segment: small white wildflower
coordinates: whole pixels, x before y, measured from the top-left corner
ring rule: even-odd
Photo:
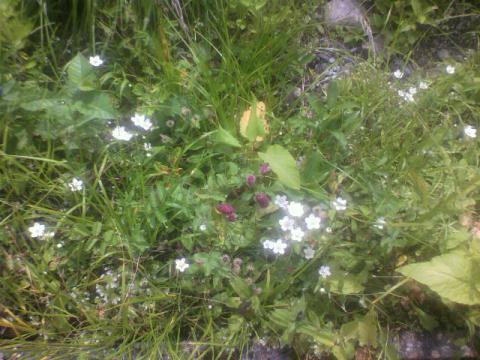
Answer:
[[[283,209],[287,209],[289,204],[287,197],[288,196],[276,195],[274,202],[277,206]]]
[[[61,243],[59,243],[55,246],[60,249],[61,248],[63,247],[63,244]]]
[[[332,204],[336,211],[342,211],[346,210],[347,206],[347,200],[340,197],[337,197],[332,203]]]
[[[51,231],[52,232],[46,232],[43,236],[42,238],[45,240],[53,238],[55,236],[55,232]]]
[[[399,79],[403,78],[404,74],[400,69],[398,69],[393,72],[393,76],[398,79]]]
[[[410,94],[412,93],[400,90],[399,89],[398,94],[404,100],[409,102],[413,102],[414,100],[413,94]]]
[[[146,155],[147,157],[151,157],[152,155],[151,153],[152,147],[151,143],[144,143],[144,150],[146,151]]]
[[[417,89],[414,87],[410,87],[408,91],[411,95],[415,95],[417,93]]]
[[[92,57],[89,57],[89,62],[92,66],[97,67],[102,65],[104,61],[97,55]]]
[[[288,208],[287,208],[290,215],[296,217],[301,217],[304,213],[304,208],[302,204],[297,202],[291,202],[288,206]]]
[[[199,226],[199,230],[202,231],[202,232],[207,230],[207,228],[206,224],[202,224]]]
[[[131,116],[131,120],[134,124],[134,125],[142,128],[145,130],[150,130],[153,125],[150,119],[145,116],[146,115],[135,113],[135,114],[132,118]]]
[[[330,227],[328,227],[324,230],[328,233],[332,233],[333,231],[334,230]]]
[[[184,272],[190,265],[187,263],[185,258],[180,258],[182,259],[176,259],[175,262],[176,270],[181,271],[179,272]]]
[[[303,230],[301,228],[297,227],[291,230],[291,237],[293,241],[302,241],[305,234]]]
[[[28,230],[30,233],[30,235],[32,238],[43,237],[45,233],[45,229],[46,229],[45,225],[37,222],[36,222],[32,225],[34,226],[29,227]]]
[[[379,217],[375,222],[374,227],[375,227],[380,230],[382,230],[384,227],[386,223],[386,221],[384,217]]]
[[[322,287],[321,289],[320,287],[320,292],[322,293],[326,293],[326,289]]]
[[[472,138],[476,138],[477,136],[477,129],[470,125],[468,125],[464,127],[464,132],[465,136]]]
[[[314,249],[310,247],[306,247],[303,251],[304,251],[304,258],[308,260],[313,258],[315,254],[315,253]]]
[[[282,231],[287,231],[292,230],[295,224],[295,220],[287,216],[284,216],[283,218],[279,220],[280,228],[281,226]]]
[[[446,68],[446,72],[449,74],[454,74],[455,72],[455,67],[451,65],[447,65]]]
[[[319,275],[324,279],[330,276],[331,276],[331,270],[329,266],[327,265],[322,265],[319,270]]]
[[[83,188],[83,182],[82,180],[77,178],[73,178],[71,182],[68,185],[68,186],[72,192],[74,192],[81,191]]]
[[[133,136],[134,135],[126,131],[125,127],[121,126],[116,126],[112,131],[112,136],[116,139],[118,140],[129,141]]]
[[[306,226],[308,230],[313,230],[320,229],[321,219],[320,217],[313,215],[315,214],[310,214],[305,220]]]
[[[171,128],[175,126],[175,121],[172,119],[170,119],[166,121],[166,126],[170,128]]]
[[[280,239],[275,242],[273,242],[273,244],[272,249],[273,253],[282,255],[285,254],[285,250],[287,246],[287,244],[285,243]]]
[[[264,250],[265,249],[269,249],[269,250],[273,249],[274,245],[274,242],[270,240],[265,240],[263,243]]]
[[[419,88],[424,90],[428,88],[429,87],[428,83],[427,83],[423,81],[421,81],[418,86],[419,86]]]

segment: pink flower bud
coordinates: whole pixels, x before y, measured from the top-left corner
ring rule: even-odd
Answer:
[[[218,211],[223,214],[228,215],[234,213],[235,211],[234,207],[231,204],[227,203],[221,203],[216,206],[217,211]]]
[[[246,181],[248,186],[253,187],[255,184],[256,180],[256,176],[252,174],[246,177]]]
[[[235,212],[231,212],[233,213],[229,213],[227,216],[228,221],[233,222],[237,220],[237,216]]]
[[[257,202],[261,208],[267,208],[270,202],[270,198],[267,194],[263,193],[257,193],[255,196],[255,198]]]
[[[263,175],[265,175],[271,171],[271,168],[269,164],[268,163],[264,163],[260,165],[260,173]]]

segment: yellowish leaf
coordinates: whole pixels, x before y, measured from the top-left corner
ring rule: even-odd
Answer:
[[[265,134],[269,134],[269,126],[265,116],[266,114],[266,107],[265,103],[260,101],[256,103],[255,110],[256,119],[260,120],[263,124]],[[249,124],[254,118],[252,115],[252,105],[248,109],[243,112],[240,122],[240,132],[242,136],[248,138],[247,131]],[[255,141],[260,142],[264,139],[262,136],[257,136]]]

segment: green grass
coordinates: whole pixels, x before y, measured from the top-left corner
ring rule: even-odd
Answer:
[[[170,1],[154,6],[152,2],[41,1],[37,4],[10,0],[1,13],[9,30],[0,30],[0,83],[3,92],[0,107],[0,351],[26,351],[31,358],[155,358],[167,353],[173,358],[235,358],[259,338],[271,345],[290,345],[298,359],[324,351],[340,358],[352,358],[356,347],[369,345],[382,358],[395,358],[388,341],[396,330],[442,329],[466,332],[466,339],[478,332],[478,306],[466,306],[453,295],[431,284],[418,285],[395,270],[403,265],[429,261],[434,257],[457,251],[461,260],[478,266],[480,245],[478,235],[479,140],[464,135],[465,126],[479,127],[479,55],[476,51],[461,63],[450,60],[398,81],[384,65],[356,58],[353,71],[315,90],[326,74],[309,74],[307,49],[318,35],[311,2],[281,1],[256,8],[254,2],[202,1],[185,3],[180,16]],[[259,208],[254,196],[262,191],[272,197],[283,193],[292,201],[300,201],[322,217],[323,227],[301,243],[291,242],[285,255],[276,257],[263,249],[262,241],[279,237],[278,222],[281,210]],[[257,100],[265,103],[270,132],[263,134],[261,119],[253,119],[245,137],[238,131],[241,114]],[[268,153],[270,145],[280,145],[288,151],[266,176],[259,175],[260,153]],[[31,238],[28,228],[35,222],[43,223],[56,235],[49,239]],[[134,128],[129,119],[137,112],[146,114],[155,124],[151,131]],[[119,124],[139,134],[127,142],[112,140],[111,130]],[[239,219],[231,223],[215,209],[221,201],[234,204]],[[397,92],[416,86],[415,102],[402,101]],[[330,203],[338,196],[347,199],[347,211],[335,211]],[[310,88],[292,100],[291,93],[308,76]],[[82,191],[72,192],[67,186],[75,176],[85,182]],[[87,58],[96,53],[106,61],[100,68],[90,67]],[[186,258],[190,266],[184,273],[175,270],[175,259]],[[383,26],[384,31],[402,20],[414,21],[402,13]],[[322,264],[330,266],[333,274],[324,280],[317,271]],[[303,251],[307,243],[315,249],[314,259],[305,259]],[[245,180],[248,174],[257,174],[255,187],[247,187]],[[469,288],[477,302],[479,286],[473,281]],[[375,226],[381,216],[387,222],[382,230]],[[456,66],[454,75],[444,71],[447,64]],[[152,143],[151,157],[144,149],[144,142]],[[395,41],[388,50],[396,54],[400,49]],[[418,89],[419,81],[428,82],[428,89]],[[465,270],[458,278],[477,275]],[[298,174],[301,186],[291,185]],[[266,140],[251,142],[259,134]],[[298,160],[298,169],[287,164]]]

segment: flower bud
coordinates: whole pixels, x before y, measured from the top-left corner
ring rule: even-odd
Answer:
[[[227,216],[228,221],[233,222],[237,220],[237,216],[236,213],[232,212],[233,213],[229,213]]]
[[[270,202],[270,198],[267,194],[263,193],[258,193],[255,195],[255,199],[261,208],[267,208]]]
[[[264,163],[260,165],[260,173],[263,175],[265,175],[271,171],[271,168],[269,164],[268,163]]]
[[[248,186],[253,187],[255,184],[256,180],[256,176],[252,174],[251,174],[246,177],[246,181]]]
[[[234,207],[231,204],[227,203],[221,203],[216,206],[217,211],[223,214],[228,215],[234,213],[235,211]]]

